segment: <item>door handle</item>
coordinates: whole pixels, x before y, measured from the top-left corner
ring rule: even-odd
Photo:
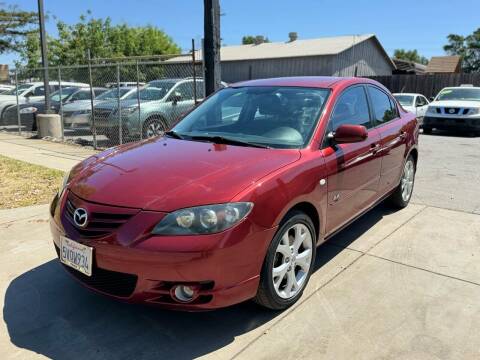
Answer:
[[[399,136],[399,138],[403,140],[407,137],[407,133],[404,131],[402,131]]]

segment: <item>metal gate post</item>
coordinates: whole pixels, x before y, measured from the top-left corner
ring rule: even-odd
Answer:
[[[137,85],[136,83],[137,89],[137,95],[138,115],[138,125],[140,133],[140,140],[144,139],[143,138],[143,127],[141,123],[141,118],[140,107],[141,107],[139,91],[140,91],[139,76],[139,62],[137,58],[136,63],[136,71]]]
[[[59,110],[61,119],[61,126],[62,138],[62,142],[65,141],[64,129],[64,125],[63,106],[62,90],[61,79],[61,70],[59,65],[58,69],[58,73],[59,91],[60,106]]]
[[[16,106],[17,118],[18,130],[20,136],[22,134],[21,129],[21,120],[19,103],[18,90],[18,82],[17,69],[15,69],[15,82],[16,92],[15,90],[16,96]]]
[[[91,127],[93,138],[93,145],[94,149],[97,149],[96,125],[95,119],[94,106],[94,100],[93,81],[92,74],[90,49],[88,49],[88,67],[89,79],[91,107],[91,111],[90,115],[91,119]]]
[[[117,111],[118,115],[119,133],[119,144],[121,145],[123,142],[123,137],[122,139],[123,134],[122,123],[122,113],[120,95],[120,66],[117,62]]]
[[[196,76],[195,51],[195,42],[193,38],[192,41],[192,53],[193,79],[193,87],[194,103],[196,106],[197,102],[197,93],[196,88],[197,90],[196,83]]]

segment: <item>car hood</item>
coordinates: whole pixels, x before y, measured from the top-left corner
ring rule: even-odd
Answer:
[[[463,108],[467,107],[470,108],[475,107],[480,107],[480,101],[457,100],[445,100],[443,101],[435,101],[430,103],[429,106],[444,107],[459,107]]]
[[[85,200],[102,204],[168,212],[182,208],[207,204],[228,202],[238,193],[270,173],[300,159],[300,150],[282,150],[235,146],[173,139],[164,137],[126,145],[104,152],[77,165],[72,172],[73,179],[69,187],[72,192]]]
[[[63,105],[63,110],[71,112],[76,111],[88,109],[92,108],[91,107],[91,100],[77,100],[77,101],[66,104]],[[94,105],[95,105],[101,102],[101,100],[94,100]]]
[[[96,107],[98,108],[112,110],[117,108],[118,104],[117,100],[113,100],[115,101],[109,101],[103,102],[97,105]],[[126,108],[139,105],[138,104],[138,100],[136,99],[123,99],[125,100],[120,100],[120,104],[121,108]],[[140,103],[143,104],[153,102],[161,102],[161,100],[140,100]]]

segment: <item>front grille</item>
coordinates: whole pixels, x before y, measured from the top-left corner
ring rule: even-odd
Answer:
[[[467,115],[468,114],[470,109],[466,108],[468,109],[463,109],[463,115]]]
[[[109,118],[112,112],[111,110],[105,109],[101,109],[95,108],[94,110],[94,114],[96,119],[105,119]]]
[[[444,110],[444,114],[458,114],[460,110],[459,108],[449,108],[445,107]]]
[[[127,222],[135,213],[130,210],[125,209],[123,213],[107,213],[103,212],[89,211],[89,219],[86,227],[77,227],[73,219],[73,215],[76,208],[72,200],[70,195],[66,202],[64,212],[65,218],[72,224],[75,229],[82,237],[91,238],[107,236]]]
[[[67,271],[80,281],[90,287],[98,291],[114,296],[127,298],[132,294],[135,289],[138,277],[133,274],[112,271],[100,268],[94,265],[92,269],[92,276],[87,276],[80,272],[62,263],[62,264]],[[58,257],[59,255],[59,248],[55,246]]]

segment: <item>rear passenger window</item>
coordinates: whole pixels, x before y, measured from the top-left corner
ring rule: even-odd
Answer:
[[[365,90],[363,86],[356,86],[345,91],[341,94],[336,104],[330,120],[330,131],[334,131],[341,125],[347,124],[352,125],[362,125],[368,128],[372,127]]]
[[[368,87],[374,115],[376,125],[380,124],[385,123],[397,117],[397,112],[396,108],[388,95],[382,91],[374,87],[370,86]]]

